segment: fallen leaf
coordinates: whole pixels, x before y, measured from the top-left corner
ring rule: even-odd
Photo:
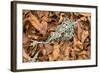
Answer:
[[[65,51],[64,49],[64,54],[65,56],[69,56],[70,49],[71,48],[66,46]]]
[[[43,34],[46,34],[47,30],[47,22],[46,21],[42,21],[41,23],[42,27],[41,30]]]
[[[81,17],[80,20],[85,21],[87,21],[87,18],[85,17]]]
[[[26,53],[24,49],[22,50],[23,52],[23,57],[29,61],[31,60],[30,56],[27,54]]]
[[[33,35],[28,35],[29,38],[34,39],[38,39],[39,37],[39,36],[32,34]]]
[[[91,16],[91,14],[89,13],[81,13],[81,15],[86,16]]]
[[[23,44],[27,44],[29,41],[29,39],[27,35],[25,34],[23,34]]]
[[[79,41],[75,36],[73,40],[73,45],[74,49],[83,49],[83,43]]]
[[[41,49],[42,54],[44,57],[47,53],[46,49],[44,47],[43,49]]]
[[[47,23],[45,22],[40,23],[39,19],[34,15],[30,12],[29,15],[28,19],[34,28],[35,28],[42,34],[46,34],[47,28]]]
[[[59,50],[60,46],[58,45],[54,45],[53,52],[53,53],[49,55],[49,60],[52,61],[57,60],[58,56],[59,58],[60,52],[60,48]]]
[[[77,35],[79,40],[81,40],[81,36],[82,30],[81,26],[79,25],[82,25],[78,23],[77,26]]]
[[[86,30],[84,30],[81,35],[81,42],[84,42],[87,37],[89,36],[89,32]]]
[[[61,23],[63,21],[64,17],[64,13],[61,13],[60,16],[59,23]]]
[[[46,52],[47,50],[47,55],[51,53],[52,53],[53,49],[53,48],[54,47],[49,44],[45,44]]]

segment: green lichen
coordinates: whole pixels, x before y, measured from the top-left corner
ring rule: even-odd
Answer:
[[[32,44],[31,42],[30,46],[34,46],[33,47],[38,44],[38,41],[32,40]]]
[[[60,24],[55,31],[56,32],[51,32],[49,37],[48,40],[48,41],[59,40],[62,38],[66,39],[64,40],[69,40],[73,37],[74,31],[74,27],[75,23],[71,21],[67,18],[65,17],[62,23],[61,22],[61,26]]]

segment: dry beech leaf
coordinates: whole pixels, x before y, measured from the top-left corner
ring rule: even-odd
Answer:
[[[77,24],[77,34],[79,41],[81,39],[81,35],[82,31],[80,24]]]
[[[84,50],[78,54],[83,55],[87,55],[88,54],[86,50],[85,52]]]
[[[44,48],[40,51],[42,51],[42,55],[45,56],[47,52],[45,48]]]
[[[23,44],[27,44],[27,43],[29,40],[28,36],[24,34],[23,35]]]
[[[42,21],[48,22],[48,17],[44,16],[40,19],[42,19]]]
[[[67,47],[64,52],[65,57],[66,56],[69,56],[70,48],[71,47]]]
[[[83,60],[83,58],[80,54],[78,57],[79,60]]]
[[[57,58],[59,56],[60,50],[59,48],[61,47],[58,45],[54,45],[54,49],[53,52],[54,58]]]
[[[80,49],[76,47],[74,47],[74,51],[79,52],[80,52]]]
[[[53,46],[52,46],[49,44],[45,44],[46,52],[47,50],[47,55],[51,53],[53,50]]]
[[[63,21],[64,17],[64,13],[61,13],[60,16],[59,23],[61,23]]]
[[[23,50],[23,57],[29,61],[31,60],[30,56],[27,54],[26,53],[24,49]]]
[[[89,13],[81,13],[81,15],[86,16],[91,16],[91,14]]]
[[[53,49],[53,53],[49,55],[49,60],[51,61],[55,60],[59,57],[60,53],[60,48],[59,50],[60,46],[55,44]]]
[[[38,39],[39,37],[39,36],[32,34],[33,35],[28,35],[28,37],[34,39]]]
[[[81,35],[81,42],[84,42],[87,37],[89,36],[89,32],[85,30],[84,30]]]
[[[61,48],[61,49],[63,52],[64,56],[69,56],[70,48],[68,43],[64,43]]]
[[[70,59],[69,56],[64,56],[63,60],[65,60],[65,61]]]
[[[82,55],[83,60],[84,59],[88,59],[88,56],[86,55]]]
[[[60,54],[59,58],[56,60],[60,61],[64,60],[65,56],[62,54]]]
[[[46,34],[47,30],[47,22],[46,21],[42,21],[41,23],[42,27],[41,32],[42,30],[43,34]]]
[[[79,41],[77,41],[76,47],[81,48],[79,49],[83,49],[83,44]]]
[[[83,49],[83,43],[78,40],[79,39],[74,38],[74,40],[73,44],[74,42],[73,46],[74,48]]]
[[[84,59],[90,58],[89,57],[89,52],[87,51],[83,51],[78,54]]]
[[[46,34],[47,28],[47,23],[45,22],[40,23],[40,22],[37,17],[30,12],[29,15],[28,19],[33,26],[35,28],[42,34]]]
[[[54,31],[56,28],[53,24],[53,27],[52,25],[48,27],[48,32]]]
[[[71,52],[71,58],[75,60],[76,58],[76,54],[75,50],[72,49]]]
[[[46,21],[47,22],[48,21],[48,17],[49,13],[48,11],[38,11],[37,14],[40,20],[42,21]]]
[[[24,27],[23,34],[23,62],[28,62],[32,61],[32,57],[33,59],[36,52],[40,51],[40,54],[39,52],[37,57],[36,55],[37,61],[35,62],[52,61],[61,61],[74,60],[78,60],[82,59],[82,60],[86,59],[90,59],[91,55],[91,46],[90,42],[91,36],[90,38],[91,26],[91,13],[75,12],[62,12],[54,11],[56,12],[50,11],[40,11],[28,10],[28,12],[26,11],[23,12],[23,29]],[[75,28],[73,36],[71,40],[69,40],[65,41],[61,36],[61,40],[53,40],[49,42],[46,41],[48,38],[51,32],[55,32],[56,28],[62,23],[65,17],[66,17],[71,21],[75,22]],[[31,44],[31,40],[38,42],[39,42],[35,47],[31,46],[28,46]],[[63,36],[63,33],[62,34]]]
[[[80,20],[85,21],[87,21],[87,18],[85,17],[81,17]]]
[[[43,11],[39,11],[37,12],[36,12],[39,18],[42,18],[44,16],[44,12]]]

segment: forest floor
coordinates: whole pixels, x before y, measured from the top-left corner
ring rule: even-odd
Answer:
[[[41,11],[23,10],[23,62],[35,62],[52,61],[59,61],[76,60],[83,60],[90,59],[91,49],[91,15],[90,13],[76,12],[67,12],[49,11]]]

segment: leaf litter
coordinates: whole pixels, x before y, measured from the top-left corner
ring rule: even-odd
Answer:
[[[76,60],[83,60],[90,59],[91,50],[91,46],[90,41],[91,43],[91,36],[90,38],[91,32],[91,13],[75,12],[67,12],[49,11],[41,11],[27,10],[23,10],[23,62],[35,62],[52,61],[59,61]]]

